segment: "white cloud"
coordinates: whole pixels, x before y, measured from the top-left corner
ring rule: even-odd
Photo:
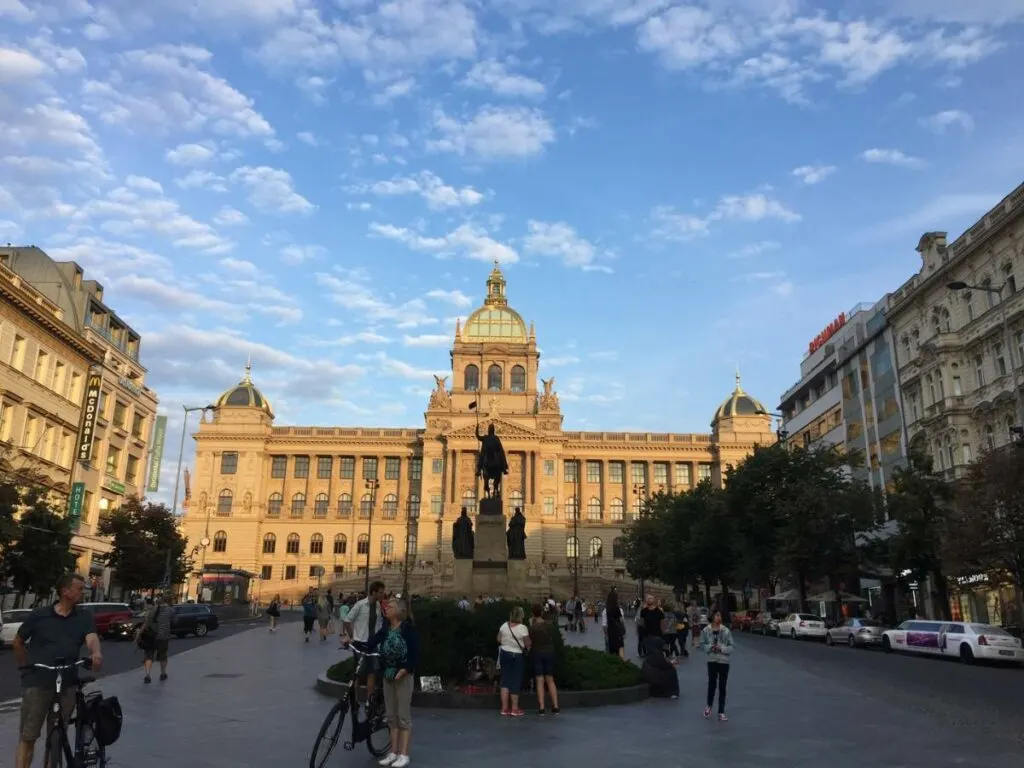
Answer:
[[[373,331],[362,331],[357,333],[331,337],[326,339],[316,338],[301,338],[300,344],[313,347],[345,347],[357,344],[386,344],[391,343],[391,339]]]
[[[86,68],[87,64],[86,60],[80,51],[76,48],[65,48],[53,42],[52,36],[48,29],[28,40],[28,44],[37,54],[58,72],[65,74],[74,74]]]
[[[20,0],[0,0],[0,18],[7,17],[16,22],[24,23],[32,20],[35,15],[33,11],[29,8]]]
[[[463,81],[466,86],[480,89],[489,90],[500,96],[514,97],[541,98],[545,95],[546,88],[543,83],[526,76],[509,72],[502,62],[491,60],[478,62],[470,69]]]
[[[213,172],[198,169],[190,172],[183,177],[175,178],[175,184],[181,188],[186,190],[195,189],[206,189],[211,191],[223,193],[228,191],[226,178]]]
[[[0,83],[13,84],[34,80],[50,73],[50,69],[45,63],[28,52],[11,48],[0,47]]]
[[[961,110],[946,110],[921,119],[922,126],[935,133],[942,134],[952,127],[957,127],[967,134],[974,129],[974,120],[970,114]]]
[[[213,219],[214,223],[224,226],[235,226],[245,224],[249,222],[248,217],[242,212],[229,206],[223,206],[215,215]]]
[[[411,78],[404,78],[397,81],[390,83],[379,93],[373,96],[373,101],[376,105],[381,106],[388,104],[396,99],[410,94],[414,88],[416,83],[415,79]]]
[[[441,210],[450,208],[475,206],[484,200],[484,195],[470,186],[459,188],[445,184],[441,178],[429,171],[425,171],[406,177],[396,177],[389,180],[353,187],[352,191],[358,193],[368,192],[381,196],[393,196],[415,194],[423,198],[432,210]]]
[[[142,191],[155,193],[159,195],[163,195],[163,189],[159,182],[147,177],[132,175],[128,175],[125,180],[125,184],[129,187]]]
[[[454,338],[448,334],[422,334],[417,336],[404,335],[402,338],[403,345],[414,347],[441,347],[450,345]]]
[[[314,134],[308,131],[303,131],[296,134],[297,138],[304,143],[310,146],[315,147],[319,145],[319,142]]]
[[[779,201],[762,192],[742,195],[726,195],[721,198],[713,210],[703,217],[694,214],[678,212],[669,206],[658,206],[652,212],[650,218],[654,226],[650,236],[656,239],[681,242],[708,235],[712,222],[725,221],[758,222],[765,220],[775,220],[787,223],[799,222],[802,217]]]
[[[315,277],[317,284],[327,289],[329,299],[337,305],[359,316],[365,320],[374,322],[387,321],[399,328],[413,328],[436,323],[436,319],[428,314],[425,303],[419,299],[398,303],[382,298],[371,288],[365,275],[359,272],[347,271],[340,275],[325,273],[316,273]]]
[[[435,114],[434,126],[441,138],[427,141],[428,150],[450,152],[490,160],[530,157],[541,153],[547,145],[555,141],[555,130],[540,110],[523,107],[503,107],[484,106],[469,120],[461,121],[440,111]]]
[[[390,357],[382,351],[367,355],[358,355],[357,359],[361,361],[376,363],[380,371],[388,375],[415,380],[429,380],[435,375],[450,375],[450,371],[432,370],[420,368],[400,360]]]
[[[296,213],[309,214],[315,210],[316,206],[294,190],[291,176],[287,171],[263,166],[242,166],[230,174],[230,180],[235,183],[241,183],[249,189],[249,200],[258,210],[275,213]]]
[[[490,263],[496,261],[505,264],[518,262],[519,257],[514,249],[493,239],[482,227],[469,223],[463,224],[443,237],[427,237],[407,228],[402,228],[387,224],[371,223],[370,228],[371,233],[403,243],[412,250],[432,253],[441,257],[456,255],[466,258]]]
[[[654,227],[650,235],[657,239],[673,241],[687,241],[709,234],[709,225],[706,219],[695,215],[677,212],[671,206],[658,206],[652,212],[650,217]]]
[[[46,158],[51,161],[66,163],[65,170],[88,173],[105,178],[109,176],[109,169],[103,152],[88,121],[81,115],[68,108],[65,102],[58,98],[50,98],[43,102],[20,108],[0,109],[0,145],[7,151],[17,151]]]
[[[794,169],[791,174],[799,179],[806,185],[813,185],[821,182],[831,175],[837,170],[836,166],[826,165],[820,165],[816,166],[810,165],[805,165]]]
[[[759,254],[779,249],[782,245],[775,241],[766,240],[750,244],[728,254],[728,258],[747,258],[759,255]]]
[[[859,157],[868,163],[893,165],[896,166],[918,168],[923,166],[924,162],[920,159],[906,154],[900,150],[894,149],[886,149],[874,148],[863,151]]]
[[[301,245],[291,244],[281,248],[281,257],[283,262],[293,266],[308,262],[318,258],[326,253],[326,249],[318,245]]]
[[[185,166],[206,164],[216,156],[216,148],[211,144],[184,143],[169,150],[165,153],[166,160],[175,165]]]
[[[226,270],[243,277],[258,277],[263,271],[250,261],[227,257],[220,260],[219,264]]]
[[[524,248],[527,252],[559,258],[566,267],[580,268],[586,271],[598,271],[611,272],[611,268],[595,263],[599,255],[593,244],[579,236],[571,225],[564,222],[547,223],[532,220],[528,221],[528,233],[524,241]]]
[[[426,297],[436,300],[448,303],[456,307],[463,308],[472,306],[473,302],[471,298],[462,292],[458,290],[445,291],[440,289],[435,289],[427,292]]]

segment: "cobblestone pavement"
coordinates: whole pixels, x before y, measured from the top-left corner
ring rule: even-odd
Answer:
[[[779,656],[757,639],[741,637],[737,648],[730,685],[730,723],[706,722],[701,716],[705,667],[696,657],[678,668],[683,692],[680,701],[651,701],[629,706],[563,712],[559,717],[503,719],[497,713],[414,710],[413,762],[417,765],[515,767],[532,764],[620,768],[644,764],[754,768],[854,767],[895,768],[983,765],[987,768],[1020,768],[1020,756],[1010,743],[967,729],[940,727],[935,718],[888,702],[884,696],[856,695],[833,684],[826,675]],[[316,675],[340,657],[335,642],[303,644],[299,629],[293,625],[274,635],[259,627],[174,656],[168,683],[143,686],[136,672],[101,678],[103,691],[119,696],[126,712],[125,733],[111,751],[114,766],[169,768],[184,761],[196,768],[305,767],[314,737],[331,702],[311,688]],[[9,765],[16,738],[17,714],[0,715],[0,764]],[[371,766],[366,751],[338,754],[335,766]],[[571,637],[569,641],[601,646],[599,628]]]

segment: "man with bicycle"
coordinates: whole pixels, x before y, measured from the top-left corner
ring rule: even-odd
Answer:
[[[34,664],[55,665],[59,659],[73,660],[78,658],[83,644],[88,648],[94,670],[98,670],[102,662],[101,646],[92,614],[78,607],[82,599],[85,585],[84,578],[77,574],[65,574],[58,582],[56,589],[59,599],[52,605],[35,609],[21,625],[12,645],[17,665],[22,668]],[[39,669],[30,669],[22,673],[22,696],[18,747],[15,762],[15,768],[31,768],[35,745],[52,708],[56,673]],[[69,685],[62,690],[60,704],[62,716],[69,719],[75,704],[75,686]]]
[[[386,587],[383,581],[374,581],[369,586],[369,591],[366,597],[356,602],[352,609],[343,621],[343,629],[348,639],[362,643],[368,643],[384,625],[382,602],[386,595]],[[378,659],[365,656],[356,675],[366,678],[366,689],[368,693],[375,690],[376,674],[379,663]],[[341,647],[345,648],[348,642],[343,639]]]

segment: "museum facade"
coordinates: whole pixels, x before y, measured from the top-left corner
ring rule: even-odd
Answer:
[[[418,592],[440,594],[453,591],[452,525],[464,506],[475,516],[482,493],[482,481],[476,477],[477,431],[493,424],[507,454],[510,472],[503,480],[504,515],[521,508],[527,519],[526,551],[531,592],[565,592],[577,567],[583,583],[627,580],[621,542],[623,527],[638,516],[646,498],[661,491],[687,491],[705,478],[720,486],[724,469],[739,462],[757,446],[775,442],[770,413],[737,385],[714,415],[710,434],[563,431],[563,415],[554,379],[538,379],[540,357],[534,328],[507,304],[505,277],[496,265],[488,278],[484,304],[456,327],[451,354],[451,378],[438,376],[420,429],[275,425],[272,406],[254,384],[249,368],[239,384],[222,395],[198,427],[190,503],[182,522],[190,546],[202,546],[203,580],[211,590],[220,572],[244,570],[261,577],[256,594],[294,596],[321,582],[346,591],[361,587],[367,571],[397,587],[408,567],[410,585]]]

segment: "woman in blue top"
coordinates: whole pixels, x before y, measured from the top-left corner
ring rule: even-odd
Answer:
[[[408,754],[411,732],[411,700],[414,688],[414,677],[419,658],[419,636],[410,619],[405,601],[393,598],[385,604],[384,613],[387,623],[372,639],[370,647],[380,653],[380,661],[384,677],[383,689],[387,719],[391,734],[391,746],[388,755],[379,761],[379,765],[403,768],[411,762]]]

